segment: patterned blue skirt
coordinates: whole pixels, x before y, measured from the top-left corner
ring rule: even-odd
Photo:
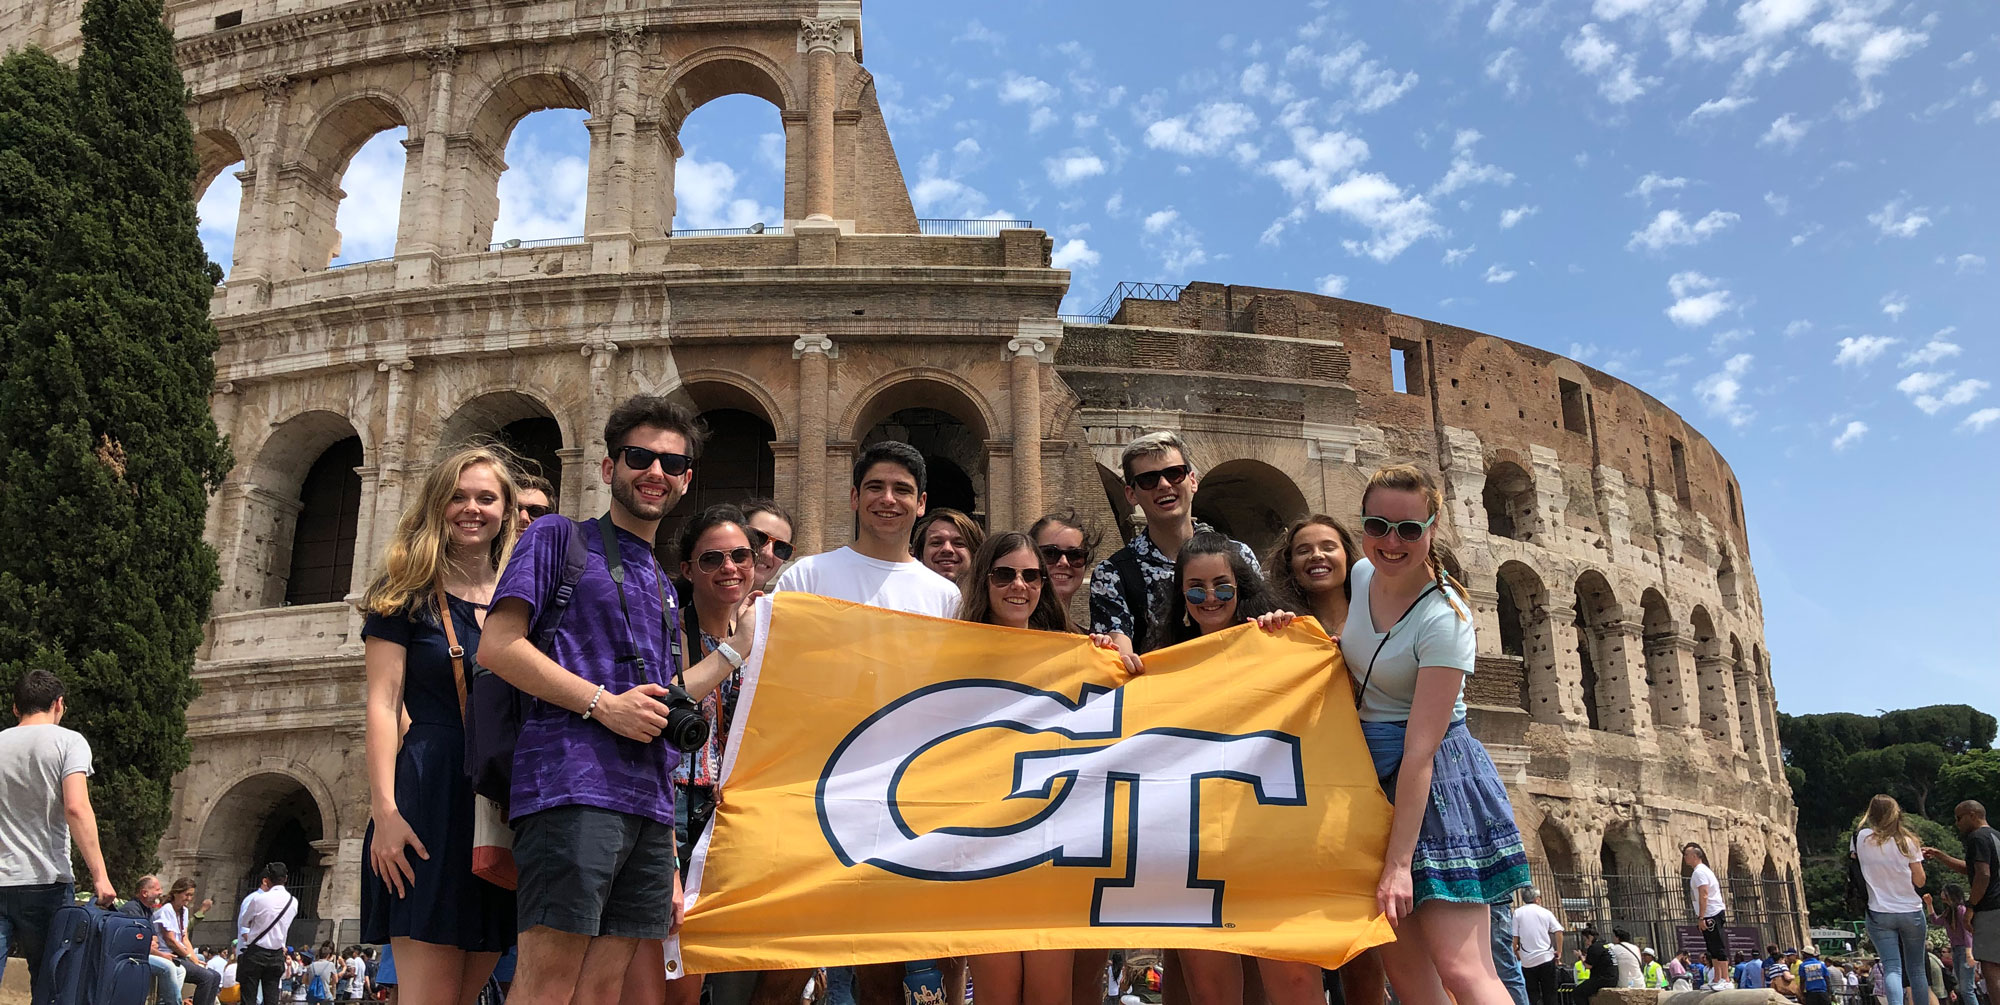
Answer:
[[[1430,799],[1411,862],[1415,905],[1430,900],[1489,904],[1508,900],[1513,891],[1531,885],[1529,867],[1509,797],[1484,746],[1471,736],[1462,718],[1449,726],[1434,757]],[[1406,724],[1365,722],[1361,724],[1382,788],[1393,804]]]

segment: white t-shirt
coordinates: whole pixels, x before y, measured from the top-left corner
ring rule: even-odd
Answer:
[[[1705,919],[1723,913],[1725,909],[1719,884],[1711,868],[1704,862],[1695,866],[1688,879],[1691,898],[1698,898],[1702,896],[1702,888],[1707,887],[1706,900],[1699,901],[1698,917]]]
[[[1643,961],[1640,949],[1628,943],[1611,942],[1607,944],[1607,948],[1618,969],[1618,988],[1643,988]]]
[[[233,987],[238,985],[238,967],[236,962],[230,961],[222,970],[220,987]]]
[[[1355,681],[1367,679],[1359,719],[1374,722],[1404,722],[1409,720],[1419,668],[1428,666],[1447,667],[1471,674],[1475,669],[1476,641],[1469,603],[1453,592],[1448,600],[1444,590],[1434,591],[1423,597],[1389,632],[1376,632],[1369,604],[1369,587],[1373,573],[1372,563],[1365,559],[1356,561],[1349,573],[1353,596],[1340,644],[1344,660]],[[1462,680],[1452,713],[1453,722],[1466,716]]]
[[[1879,913],[1905,913],[1923,911],[1923,903],[1912,882],[1908,865],[1923,861],[1919,844],[1914,838],[1909,839],[1907,849],[1899,849],[1893,841],[1873,841],[1873,829],[1863,828],[1856,835],[1856,853],[1868,891],[1868,910]]]
[[[169,902],[163,904],[153,913],[152,922],[161,935],[161,940],[170,953],[179,954],[174,942],[165,937],[170,934],[177,937],[179,942],[186,943],[186,924],[181,912]]]
[[[1535,967],[1551,961],[1555,958],[1553,936],[1562,931],[1561,924],[1550,911],[1535,902],[1523,906],[1513,912],[1513,931],[1521,946],[1520,963],[1523,967]]]
[[[869,558],[847,546],[832,552],[806,557],[786,569],[773,585],[773,592],[803,592],[892,610],[948,618],[955,618],[960,602],[960,591],[954,583],[915,560],[898,563]]]

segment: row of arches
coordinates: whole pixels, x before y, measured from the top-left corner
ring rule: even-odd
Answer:
[[[1553,815],[1545,816],[1534,834],[1542,856],[1531,865],[1545,904],[1570,924],[1593,923],[1602,931],[1623,926],[1649,945],[1674,944],[1673,931],[1696,914],[1687,880],[1692,871],[1677,852],[1682,840],[1669,842],[1673,850],[1664,860],[1656,859],[1645,835],[1630,821],[1612,820],[1602,831],[1594,857]],[[1781,864],[1776,851],[1733,839],[1725,846],[1707,848],[1709,863],[1721,885],[1730,924],[1760,927],[1768,939],[1797,944],[1801,936],[1802,904],[1795,861]]]

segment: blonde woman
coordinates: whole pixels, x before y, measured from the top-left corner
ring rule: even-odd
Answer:
[[[1866,931],[1880,958],[1884,978],[1878,987],[1886,991],[1889,1001],[1901,1003],[1906,985],[1913,993],[1915,1002],[1930,1002],[1926,955],[1927,917],[1919,890],[1926,881],[1920,840],[1905,828],[1899,803],[1887,794],[1874,795],[1856,833],[1850,854],[1859,861],[1868,894]]]
[[[504,457],[491,447],[473,446],[456,451],[432,468],[414,502],[402,515],[382,563],[384,572],[361,601],[366,674],[365,759],[371,791],[371,817],[363,853],[361,941],[392,944],[403,999],[440,1005],[469,1005],[478,997],[499,957],[514,942],[514,896],[472,874],[473,794],[465,771],[460,689],[467,681],[494,586],[520,531],[516,489]],[[405,713],[408,732],[398,735]]]

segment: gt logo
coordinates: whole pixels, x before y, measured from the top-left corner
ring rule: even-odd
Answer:
[[[1299,738],[1274,731],[1235,735],[1160,727],[1122,736],[1122,692],[1086,686],[1078,703],[1058,694],[1000,680],[962,680],[919,689],[880,709],[843,739],[823,769],[817,788],[817,813],[828,844],[844,865],[869,864],[906,877],[943,881],[967,881],[1006,875],[1040,865],[1104,869],[1112,865],[1116,787],[1123,782],[1128,823],[1127,875],[1096,881],[1091,924],[1100,926],[1221,927],[1223,882],[1198,878],[1202,782],[1221,779],[1250,785],[1261,805],[1305,805]],[[988,729],[1057,734],[1076,741],[1103,740],[1101,745],[1019,753],[1014,757],[1011,799],[1042,800],[1045,804],[1019,823],[987,828],[946,826],[918,834],[898,805],[898,787],[914,762],[932,748],[969,732]]]

